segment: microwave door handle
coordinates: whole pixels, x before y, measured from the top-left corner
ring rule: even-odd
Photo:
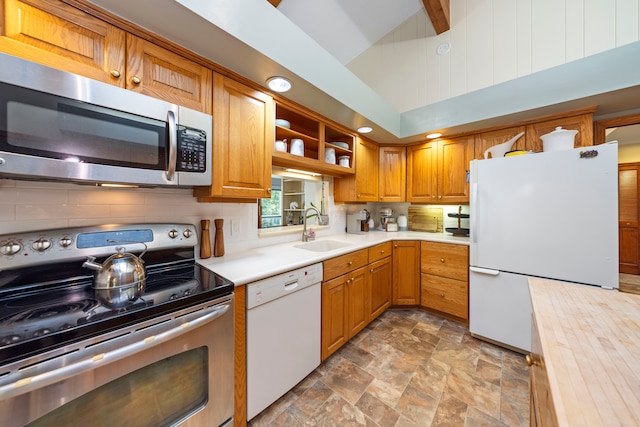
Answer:
[[[175,115],[173,111],[168,111],[167,114],[168,134],[169,134],[168,140],[169,144],[169,154],[168,167],[166,173],[166,177],[168,181],[173,181],[175,176],[177,160],[177,131],[176,124]]]

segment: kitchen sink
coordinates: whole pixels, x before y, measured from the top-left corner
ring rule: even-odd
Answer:
[[[295,245],[293,246],[296,248],[317,252],[326,252],[345,247],[352,245],[350,243],[332,240],[320,240],[318,241],[307,242]]]

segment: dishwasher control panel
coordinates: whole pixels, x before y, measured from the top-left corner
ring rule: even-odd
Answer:
[[[317,263],[294,270],[247,284],[247,310],[268,302],[313,285],[321,283],[323,278],[323,267],[322,263]]]

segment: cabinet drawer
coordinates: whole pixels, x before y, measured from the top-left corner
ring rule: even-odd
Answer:
[[[421,274],[421,305],[467,320],[468,318],[468,295],[467,282],[426,274]]]
[[[368,249],[363,249],[358,251],[357,251],[333,258],[323,262],[323,280],[325,281],[329,280],[353,270],[365,266],[368,262]]]
[[[421,272],[464,281],[468,281],[468,246],[462,245],[433,242],[421,242]]]
[[[392,242],[387,242],[368,248],[368,259],[369,263],[371,263],[392,255]]]

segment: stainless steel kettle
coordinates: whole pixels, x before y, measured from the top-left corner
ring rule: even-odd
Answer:
[[[142,257],[146,251],[146,244],[145,249],[139,257],[125,251],[125,247],[116,247],[117,253],[109,257],[101,264],[95,261],[95,257],[88,257],[82,266],[95,271],[94,276],[94,286],[96,297],[102,304],[111,309],[127,307],[141,297],[144,292],[146,284],[146,272],[144,267]]]

